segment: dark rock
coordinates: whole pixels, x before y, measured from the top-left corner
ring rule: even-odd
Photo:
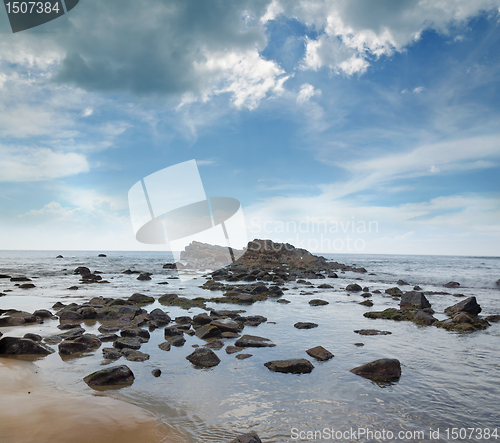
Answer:
[[[0,279],[10,279],[11,277],[11,276],[3,274],[0,274]]]
[[[334,357],[334,355],[323,347],[321,346],[316,346],[316,347],[306,350],[306,353],[310,356],[318,360],[322,361],[326,361]]]
[[[33,314],[35,317],[44,318],[52,318],[53,316],[53,315],[50,311],[46,310],[38,310],[33,313]]]
[[[112,342],[116,341],[119,337],[119,336],[113,333],[109,333],[107,334],[102,334],[98,335],[99,340],[101,340],[101,342]]]
[[[389,335],[393,333],[389,331],[383,331],[372,329],[363,329],[361,330],[355,330],[354,332],[359,334],[362,335]]]
[[[287,304],[292,303],[288,300],[284,299],[279,299],[281,300],[277,300],[277,303],[283,304]]]
[[[119,349],[113,348],[103,348],[102,350],[103,356],[105,359],[114,360],[119,359],[122,355]]]
[[[240,331],[242,329],[239,324],[235,321],[229,318],[224,318],[222,319],[218,319],[211,321],[211,325],[216,327],[222,332],[232,332],[236,333]]]
[[[80,353],[85,351],[88,350],[88,346],[84,343],[80,342],[76,342],[75,340],[65,340],[59,344],[59,353],[63,355],[71,355],[76,353]]]
[[[56,302],[52,307],[52,308],[57,310],[62,309],[65,307],[66,307],[66,305],[60,302]]]
[[[220,349],[225,346],[224,345],[222,341],[218,339],[214,339],[216,340],[213,340],[204,345],[206,347],[213,349]]]
[[[39,335],[32,333],[26,333],[23,337],[23,338],[35,341],[36,342],[40,342],[42,341],[42,337]]]
[[[151,372],[154,377],[160,377],[161,375],[161,370],[159,369],[153,369]]]
[[[272,347],[276,346],[269,339],[257,336],[248,335],[244,335],[238,339],[234,344],[235,346],[240,347]]]
[[[186,357],[186,359],[196,366],[209,367],[217,366],[220,362],[220,360],[216,354],[210,349],[204,347],[202,348],[198,348],[191,354]]]
[[[365,287],[361,290],[365,293],[369,293],[369,291],[370,291],[368,287]],[[366,296],[362,294],[361,294],[361,296]],[[371,294],[370,295],[371,297]]]
[[[473,315],[478,315],[482,310],[475,297],[470,297],[456,304],[445,309],[445,313],[449,314],[449,315],[458,313],[459,312],[464,312],[469,313]]]
[[[166,351],[170,351],[171,347],[171,343],[167,342],[164,342],[158,345],[158,346],[161,350]]]
[[[352,369],[349,371],[355,374],[378,381],[389,381],[397,379],[401,376],[401,367],[400,362],[396,359],[378,359],[380,360],[373,361]]]
[[[351,292],[360,292],[362,291],[362,287],[360,285],[356,284],[350,284],[346,286],[346,291]]]
[[[36,317],[28,312],[20,311],[8,311],[10,316],[0,318],[0,327],[7,326],[17,326],[36,322]]]
[[[181,335],[182,336],[184,332],[183,330],[175,326],[170,326],[172,327],[166,327],[164,330],[164,334],[165,338],[174,336]]]
[[[245,326],[257,326],[267,321],[267,318],[259,315],[254,315],[256,316],[252,316],[242,317]]]
[[[368,298],[372,296],[372,294],[368,292],[365,292],[361,294],[360,293],[361,297],[366,298]]]
[[[236,358],[241,360],[246,359],[252,357],[252,354],[239,354],[235,356],[237,357]]]
[[[0,338],[0,355],[48,355],[54,352],[53,349],[43,344],[36,341],[25,338],[5,337]]]
[[[74,274],[78,274],[82,275],[91,274],[91,272],[89,268],[85,267],[78,267],[74,270]]]
[[[330,273],[329,275],[328,273],[328,278],[338,278],[338,275],[335,273]]]
[[[131,349],[136,350],[140,349],[141,345],[141,343],[136,338],[122,337],[115,341],[113,345],[115,348],[122,349],[127,348]]]
[[[400,279],[400,280],[397,281],[397,285],[404,286],[404,285],[408,285],[410,284],[406,282]]]
[[[394,288],[386,289],[385,292],[386,293],[393,296],[400,296],[402,295],[402,291],[399,288],[395,287]]]
[[[121,352],[126,356],[127,361],[142,362],[150,359],[150,355],[136,350],[125,349]]]
[[[220,337],[221,333],[220,329],[215,326],[211,324],[207,324],[197,329],[195,335],[200,338],[203,339],[211,338],[216,337]]]
[[[299,359],[280,360],[270,361],[264,364],[268,369],[274,372],[289,373],[299,374],[306,373],[310,373],[314,368],[311,362],[306,359],[299,358]]]
[[[151,279],[150,274],[144,273],[142,274],[140,274],[137,278],[137,280],[144,281],[152,280]]]
[[[240,337],[240,334],[235,333],[231,332],[224,332],[222,333],[221,334],[221,338],[227,339],[238,338]]]
[[[80,314],[72,310],[64,310],[59,312],[58,315],[61,321],[64,321],[68,320],[72,321],[79,320],[83,320],[83,316]]]
[[[131,320],[138,316],[143,312],[140,307],[136,306],[118,305],[120,306],[113,306],[105,307],[101,309],[97,309],[98,314],[97,318],[101,320],[110,320],[127,319]]]
[[[365,300],[365,301],[359,303],[360,305],[369,306],[367,307],[372,307],[374,305],[372,301],[370,300]]]
[[[74,342],[81,343],[85,344],[88,349],[97,349],[102,345],[101,341],[96,335],[92,334],[85,334],[81,336],[74,339]]]
[[[231,441],[230,443],[262,443],[262,442],[258,435],[254,432],[250,432],[242,435]]]
[[[364,346],[364,343],[354,343],[354,345],[360,347]]]
[[[95,308],[90,306],[86,306],[81,308],[76,311],[84,320],[91,319],[96,319],[98,315],[98,314]]]
[[[185,344],[186,340],[183,336],[173,336],[168,340],[169,342],[172,346],[181,347]]]
[[[175,318],[175,322],[178,324],[190,324],[192,321],[191,317],[187,316],[180,316]]]
[[[98,254],[99,259],[100,258],[104,258],[107,257],[106,254]]]
[[[444,287],[449,288],[456,288],[460,287],[460,283],[451,281],[443,285]]]
[[[422,310],[420,310],[414,315],[414,319],[415,323],[428,326],[433,324],[436,320],[433,316],[426,312]]]
[[[210,323],[212,320],[212,318],[205,313],[200,313],[202,314],[195,315],[193,318],[193,323],[200,325],[204,325]]]
[[[422,309],[431,307],[431,305],[422,292],[413,291],[409,291],[402,294],[400,304],[400,309],[403,310]]]
[[[486,318],[485,320],[489,322],[495,323],[500,322],[500,315],[496,314],[497,315],[491,315],[487,317]]]
[[[318,327],[318,324],[310,322],[298,322],[294,324],[294,327],[298,329],[310,329]]]
[[[423,289],[419,286],[417,285],[415,286],[414,286],[413,290],[416,291],[420,291]]]
[[[171,320],[171,318],[162,310],[158,308],[156,308],[150,312],[150,315],[155,322],[159,325],[163,325],[168,324]]]
[[[28,284],[23,284],[19,285],[19,288],[24,289],[29,289],[37,287],[35,285],[31,283],[26,283]]]
[[[117,366],[108,368],[95,372],[84,378],[84,380],[90,387],[101,386],[126,386],[132,384],[134,380],[134,375],[130,369],[126,365]]]
[[[324,284],[318,285],[317,288],[322,289],[332,289],[333,287],[334,286],[325,283]]]
[[[318,299],[313,299],[309,301],[309,305],[314,306],[319,306],[328,305],[329,303],[329,302],[324,300]]]
[[[227,346],[226,349],[225,348],[227,354],[231,354],[239,352],[243,350],[244,349],[243,347],[233,346]]]
[[[153,297],[138,293],[135,293],[127,299],[129,301],[135,304],[149,304],[154,302],[155,301],[154,297]]]
[[[32,280],[26,277],[22,276],[23,277],[14,277],[10,278],[10,281],[13,282],[31,282]]]
[[[100,327],[99,325],[98,331],[102,333],[114,333],[119,331],[121,329],[117,326],[101,325]]]

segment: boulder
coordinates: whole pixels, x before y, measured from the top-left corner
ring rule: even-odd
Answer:
[[[211,325],[216,327],[222,332],[233,332],[237,333],[238,332],[242,329],[239,324],[235,321],[229,318],[224,318],[222,319],[218,319],[211,321]]]
[[[306,353],[310,356],[320,361],[325,361],[330,359],[334,357],[334,355],[323,347],[321,346],[316,346],[316,347],[306,350]]]
[[[122,354],[126,356],[127,361],[142,362],[150,359],[150,355],[136,350],[124,349],[123,351],[122,349]]]
[[[352,373],[377,381],[389,381],[398,379],[401,375],[401,366],[399,360],[395,359],[389,359],[381,359],[367,363],[355,368],[351,369]]]
[[[397,287],[393,287],[393,288],[386,289],[385,292],[386,293],[393,296],[400,296],[402,295],[402,291]]]
[[[318,324],[310,322],[298,322],[294,324],[294,327],[298,329],[310,329],[318,327]]]
[[[402,294],[400,304],[400,309],[403,310],[421,309],[430,308],[431,305],[422,292],[413,291],[409,291]]]
[[[298,358],[300,359],[296,359],[280,360],[270,361],[264,364],[268,369],[274,372],[289,373],[299,374],[306,373],[310,373],[314,368],[311,362],[306,359]]]
[[[150,315],[155,322],[159,325],[163,325],[168,324],[171,320],[167,313],[166,313],[162,310],[158,308],[156,308],[150,312]]]
[[[23,284],[19,285],[19,288],[22,289],[29,289],[37,287],[35,285],[31,283],[26,283],[28,284]]]
[[[177,347],[181,347],[185,344],[186,340],[183,336],[173,336],[168,340],[171,345]]]
[[[141,273],[137,278],[137,280],[143,281],[147,281],[151,280],[150,274],[146,273]]]
[[[166,327],[164,330],[164,334],[165,338],[181,335],[181,337],[184,333],[185,332],[181,329],[175,326],[170,326],[172,327]]]
[[[328,305],[329,303],[329,302],[324,300],[318,299],[313,299],[309,301],[309,305],[313,306],[317,306]]]
[[[127,386],[132,384],[134,380],[134,375],[130,369],[126,365],[122,365],[104,369],[93,373],[84,378],[84,380],[90,387],[107,386]]]
[[[41,309],[43,310],[37,310],[32,314],[36,317],[41,318],[52,318],[53,316],[53,315],[50,311]]]
[[[122,355],[119,349],[113,348],[103,348],[102,351],[103,356],[105,359],[114,360],[119,359]]]
[[[131,349],[136,350],[140,349],[141,345],[141,343],[136,338],[122,337],[115,341],[113,345],[115,348],[122,349],[127,348]]]
[[[133,295],[128,298],[128,301],[135,304],[149,304],[154,302],[155,301],[154,297],[153,297],[138,293],[134,293]]]
[[[470,297],[456,304],[445,309],[445,313],[451,315],[455,314],[459,312],[465,312],[474,315],[478,315],[482,310],[475,297]]]
[[[27,333],[22,337],[24,338],[32,340],[36,342],[40,342],[42,341],[42,337],[39,335],[32,333]]]
[[[185,358],[193,364],[193,365],[205,367],[210,367],[217,366],[220,362],[220,360],[216,354],[212,350],[205,347],[201,347],[203,348],[198,348],[191,354]]]
[[[397,282],[397,285],[404,286],[404,285],[408,285],[410,284],[401,279],[400,278]]]
[[[428,326],[433,324],[437,320],[430,314],[422,310],[420,310],[414,315],[414,319],[413,319],[415,323]]]
[[[213,340],[204,345],[206,347],[213,349],[221,349],[223,346],[224,348],[224,342],[223,344],[222,340],[216,339],[214,340]]]
[[[369,306],[367,307],[371,307],[375,304],[370,300],[366,300],[364,301],[359,303],[360,305]]]
[[[204,325],[210,323],[212,320],[212,318],[205,313],[200,313],[202,314],[198,314],[193,317],[193,323],[200,325]]]
[[[77,342],[74,340],[65,340],[59,344],[59,353],[63,355],[72,355],[74,354],[83,352],[89,349],[87,345],[86,344],[81,342]]]
[[[456,288],[460,287],[460,283],[452,281],[449,282],[443,285],[444,287],[449,288]]]
[[[74,270],[74,274],[78,274],[82,275],[91,274],[91,272],[89,268],[85,267],[78,267]]]
[[[229,443],[262,443],[262,442],[258,435],[254,432],[250,432],[242,435],[236,438]]]
[[[164,342],[158,345],[158,346],[161,350],[166,351],[170,351],[171,347],[171,343],[167,342]]]
[[[51,348],[43,344],[36,341],[25,338],[4,337],[0,339],[0,355],[48,355],[56,352]]]
[[[362,287],[360,285],[356,284],[350,284],[346,286],[346,291],[351,292],[360,292],[362,291]]]
[[[203,326],[202,326],[197,329],[196,330],[195,335],[200,338],[203,339],[211,338],[215,337],[219,337],[221,336],[221,332],[219,328],[211,324],[207,324]]]
[[[238,339],[234,344],[235,346],[240,347],[274,347],[275,345],[271,340],[262,337],[249,335],[244,335]]]

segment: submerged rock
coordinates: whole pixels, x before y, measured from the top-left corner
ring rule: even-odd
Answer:
[[[236,358],[240,360],[246,359],[252,357],[252,354],[239,354],[235,356],[237,357]]]
[[[377,335],[390,335],[393,333],[389,331],[384,331],[373,329],[363,329],[361,330],[355,330],[354,332],[361,335],[370,335],[368,336]]]
[[[270,361],[264,364],[268,369],[274,372],[289,373],[299,374],[312,372],[314,367],[310,361],[306,359],[299,358],[299,359],[280,360]]]
[[[378,381],[389,381],[398,379],[401,375],[401,365],[398,359],[380,359],[362,365],[352,369],[349,371],[355,374]]]
[[[205,347],[201,347],[203,348],[198,348],[191,354],[185,358],[193,364],[193,365],[205,367],[210,367],[217,366],[220,362],[219,358],[212,350]]]
[[[245,434],[238,437],[230,442],[231,443],[262,443],[262,442],[258,435],[254,432],[250,432],[250,433]]]
[[[24,338],[6,337],[0,338],[0,355],[48,355],[56,352],[51,348],[39,342],[30,339]]]
[[[310,356],[320,361],[326,361],[334,357],[334,355],[323,347],[321,346],[316,346],[316,347],[306,350],[306,353]]]
[[[135,377],[131,370],[126,365],[122,365],[104,369],[93,373],[84,378],[84,380],[90,387],[101,386],[127,386],[133,383]]]

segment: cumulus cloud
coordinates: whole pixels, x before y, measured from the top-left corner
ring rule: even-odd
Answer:
[[[306,84],[301,85],[301,87],[299,93],[298,93],[296,101],[300,104],[308,101],[313,97],[321,94],[321,90],[315,90],[315,88],[311,85],[306,83]]]

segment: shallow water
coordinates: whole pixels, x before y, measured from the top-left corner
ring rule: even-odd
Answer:
[[[363,298],[356,294],[348,295],[344,289],[347,284],[356,282],[373,290],[393,287],[399,278],[426,290],[475,295],[483,309],[482,315],[500,314],[500,290],[494,284],[500,277],[500,258],[340,255],[327,257],[343,263],[362,266],[375,275],[346,273],[336,279],[314,280],[312,284],[330,283],[335,289],[305,289],[302,284],[289,283],[284,296],[291,304],[279,304],[270,299],[244,308],[247,315],[258,314],[267,316],[269,322],[254,328],[246,327],[244,333],[270,338],[276,344],[275,348],[248,349],[253,357],[241,361],[221,350],[215,351],[222,361],[213,369],[196,369],[185,359],[194,344],[204,344],[199,338],[186,336],[186,344],[165,353],[156,346],[164,341],[162,329],[156,330],[140,350],[152,356],[147,362],[128,362],[122,358],[116,364],[127,364],[137,376],[133,386],[115,391],[106,391],[106,395],[129,401],[151,412],[166,423],[182,429],[188,441],[225,442],[244,432],[255,429],[265,442],[315,441],[305,431],[317,431],[316,441],[324,428],[343,432],[360,428],[373,432],[425,431],[424,437],[404,435],[401,441],[485,441],[474,436],[463,439],[447,437],[446,428],[497,428],[500,441],[500,417],[498,411],[500,388],[500,324],[493,324],[489,329],[466,335],[452,333],[432,327],[420,327],[411,323],[365,319],[363,312],[397,306],[397,302],[385,294],[373,294],[373,308],[358,305]],[[12,308],[30,310],[49,308],[57,301],[83,301],[97,295],[108,297],[127,297],[136,292],[154,295],[171,292],[188,297],[220,295],[198,288],[206,280],[202,277],[186,282],[165,279],[171,274],[161,266],[172,259],[167,253],[107,252],[108,258],[98,258],[95,252],[62,252],[65,258],[56,260],[54,251],[0,251],[0,273],[33,277],[36,289],[20,290],[7,280],[0,280],[0,290],[14,289],[0,300],[0,309]],[[75,393],[92,391],[81,379],[104,364],[100,349],[85,356],[63,361],[57,352],[36,362],[45,381]],[[315,368],[311,374],[297,375],[273,373],[263,366],[265,361],[307,356],[304,351],[320,344],[336,355],[330,362],[313,362]],[[382,357],[398,358],[402,364],[402,377],[397,383],[381,385],[351,374],[349,370],[357,365]],[[80,285],[71,271],[81,265],[102,271],[109,284]],[[42,325],[2,329],[3,334],[19,336],[34,331],[44,336],[57,332],[58,321],[47,321]],[[429,299],[438,318],[445,308],[461,300],[451,295],[429,295]],[[173,318],[179,315],[195,315],[200,309],[165,308],[156,302],[145,307],[148,311],[161,306]],[[152,282],[136,281],[136,275],[122,275],[123,270],[130,268],[154,273]],[[352,331],[364,328],[374,328],[393,332],[386,336],[360,336]],[[324,441],[393,441],[372,436],[349,435],[347,439],[320,439]],[[312,321],[320,325],[314,330],[297,330],[292,325],[298,321]],[[308,300],[321,297],[331,303],[326,306],[310,307]],[[460,289],[446,289],[441,286],[452,279],[461,283]],[[96,332],[99,322],[86,322],[87,332]],[[217,309],[240,309],[238,305],[211,305]],[[152,368],[162,368],[162,377],[154,378],[151,374]],[[440,438],[430,438],[429,431],[439,428]],[[66,290],[73,285],[79,285],[79,291]],[[300,296],[300,290],[316,293]],[[363,341],[363,348],[353,345]],[[167,280],[169,285],[157,285]],[[235,340],[225,340],[229,346]]]

